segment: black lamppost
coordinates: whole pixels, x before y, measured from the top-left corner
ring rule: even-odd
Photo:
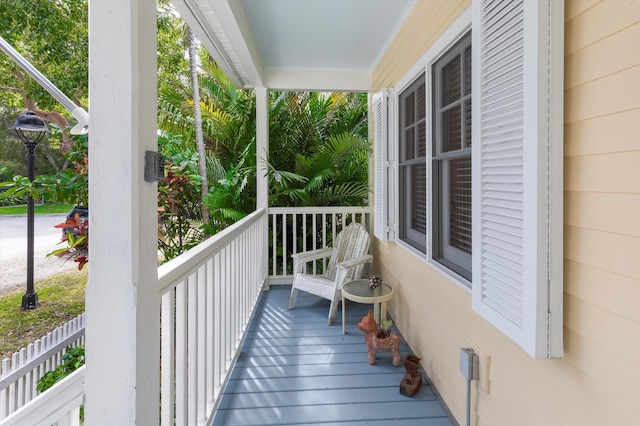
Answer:
[[[16,120],[15,125],[11,128],[22,142],[27,150],[27,160],[28,178],[31,183],[34,180],[35,174],[34,159],[35,161],[35,149],[39,143],[49,131],[43,120],[35,115],[32,111],[28,111],[23,115],[19,116]],[[27,310],[34,309],[39,306],[38,297],[34,289],[34,200],[29,193],[27,199],[27,289],[23,296],[21,310]]]

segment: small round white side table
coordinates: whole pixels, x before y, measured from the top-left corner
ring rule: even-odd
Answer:
[[[394,295],[394,289],[388,283],[383,283],[374,289],[370,288],[367,279],[361,279],[345,283],[342,288],[342,333],[346,333],[345,323],[346,315],[346,310],[345,299],[360,303],[374,305],[374,317],[379,325],[381,319],[386,321],[386,302],[393,299]]]

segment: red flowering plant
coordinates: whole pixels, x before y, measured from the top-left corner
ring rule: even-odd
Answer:
[[[47,256],[67,257],[67,259],[78,263],[78,269],[81,270],[88,261],[88,249],[89,245],[88,234],[88,219],[81,217],[80,213],[75,213],[74,217],[70,217],[64,222],[55,226],[66,231],[60,243],[67,243],[67,247],[57,249],[48,254]]]

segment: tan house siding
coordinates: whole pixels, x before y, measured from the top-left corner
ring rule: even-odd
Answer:
[[[465,419],[465,382],[458,365],[458,348],[470,346],[481,353],[481,380],[474,384],[472,425],[496,426],[529,425],[637,425],[640,418],[640,226],[640,3],[636,0],[567,0],[565,5],[565,180],[564,245],[565,249],[564,300],[564,360],[533,360],[500,332],[472,311],[470,293],[423,259],[398,243],[374,241],[375,268],[386,280],[397,287],[397,296],[390,308],[393,318],[416,353],[423,358],[423,366],[460,423]],[[391,87],[406,74],[445,28],[469,5],[468,1],[419,1],[413,14],[375,71],[371,90]]]
[[[395,38],[386,53],[382,58],[379,65],[374,71],[372,79],[372,88],[378,88],[389,87],[406,73],[412,65],[416,62],[439,35],[461,12],[469,6],[471,0],[419,0],[413,12]]]

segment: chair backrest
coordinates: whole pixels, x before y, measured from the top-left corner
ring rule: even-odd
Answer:
[[[333,245],[333,251],[328,264],[327,269],[324,275],[328,278],[334,279],[336,272],[336,264],[348,260],[357,258],[366,255],[370,246],[370,236],[366,229],[362,224],[353,222],[345,228],[337,235]],[[364,265],[359,265],[354,271],[350,279],[358,278],[361,276]]]

